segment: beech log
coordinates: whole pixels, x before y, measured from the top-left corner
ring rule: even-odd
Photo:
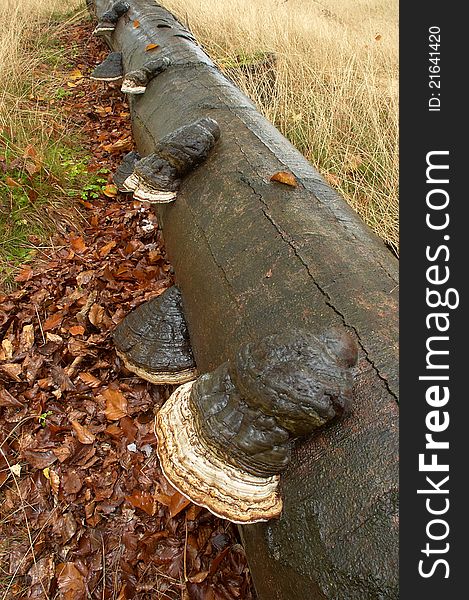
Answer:
[[[230,357],[243,343],[292,328],[320,332],[333,325],[346,328],[359,344],[359,361],[356,373],[352,415],[309,437],[294,449],[293,461],[282,476],[283,513],[279,519],[263,524],[239,526],[259,600],[357,600],[398,598],[398,363],[397,260],[353,211],[323,180],[309,162],[261,115],[255,105],[223,75],[186,30],[169,12],[151,0],[133,0],[127,14],[120,18],[116,30],[105,38],[112,50],[123,53],[124,73],[142,67],[147,60],[165,56],[171,60],[169,67],[150,82],[144,95],[129,97],[135,142],[141,155],[151,154],[157,140],[179,127],[205,116],[217,120],[222,136],[208,160],[185,178],[175,202],[158,209],[167,249],[183,299],[184,309],[198,369],[201,373],[212,370]],[[297,188],[269,181],[279,171],[291,172],[297,180]],[[113,5],[110,0],[94,0],[98,18]],[[159,44],[155,50],[146,51],[147,44]]]

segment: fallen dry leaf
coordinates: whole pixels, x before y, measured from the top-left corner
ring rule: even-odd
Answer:
[[[71,421],[72,426],[75,431],[77,435],[77,439],[83,444],[85,445],[94,443],[95,439],[95,435],[85,426],[82,426],[79,422],[74,420],[75,421]]]
[[[103,187],[103,194],[108,197],[112,198],[117,196],[117,191],[118,193],[117,187],[113,184],[107,184],[107,185]]]
[[[85,329],[83,326],[79,325],[78,326],[74,326],[70,327],[69,332],[72,335],[82,335],[85,333]]]
[[[96,388],[100,386],[102,382],[97,378],[90,373],[86,372],[81,372],[78,376],[85,384],[92,388]]]
[[[293,174],[284,171],[280,171],[271,176],[270,181],[278,182],[292,187],[297,187],[297,183],[296,179]]]
[[[103,320],[104,314],[104,308],[96,303],[91,306],[88,316],[88,317],[90,321],[94,326],[99,327],[101,324]]]
[[[34,326],[32,324],[28,324],[23,327],[20,337],[19,348],[21,352],[28,352],[33,346],[35,338],[34,330]]]
[[[116,247],[117,243],[114,239],[100,249],[98,255],[102,258],[106,257],[113,248]]]
[[[63,600],[84,600],[87,596],[86,583],[84,575],[80,571],[75,564],[71,562],[57,564],[55,572],[57,580],[57,584]]]
[[[140,27],[140,23],[139,20],[134,20],[133,23],[133,27],[136,28]]]
[[[184,496],[180,493],[176,491],[176,493],[172,496],[169,508],[170,510],[170,517],[174,517],[192,503]]]
[[[76,236],[70,236],[70,244],[74,251],[80,254],[84,252],[86,250],[86,246],[83,237],[79,236],[75,237]]]
[[[145,51],[150,51],[159,47],[159,44],[151,43],[145,47]]]
[[[45,322],[42,327],[43,331],[45,332],[50,331],[58,327],[61,322],[62,322],[63,316],[64,316],[62,311],[58,311],[50,316]]]
[[[127,400],[123,394],[118,390],[110,388],[104,390],[102,394],[106,401],[106,408],[104,412],[107,419],[112,421],[120,419],[128,414],[127,409]]]
[[[138,508],[144,511],[151,516],[155,515],[156,509],[156,504],[154,496],[148,492],[136,490],[132,495],[126,496],[126,500],[130,503],[136,508]]]
[[[21,365],[13,363],[6,363],[0,365],[0,371],[2,371],[11,379],[17,382],[21,382],[21,378],[19,376],[22,372]]]

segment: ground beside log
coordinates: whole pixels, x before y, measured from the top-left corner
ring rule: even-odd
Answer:
[[[117,193],[110,180],[97,199],[95,188],[82,202],[84,225],[73,230],[65,223],[48,248],[40,248],[40,262],[25,267],[17,277],[18,290],[10,294],[0,293],[0,597],[7,600],[56,598],[66,600],[104,599],[231,600],[254,597],[244,551],[232,525],[189,503],[163,478],[156,455],[156,441],[153,430],[154,410],[167,398],[170,388],[149,385],[123,369],[114,351],[110,333],[129,310],[165,290],[173,280],[155,215],[144,205]],[[63,43],[75,43],[80,52],[70,71],[70,90],[61,106],[84,134],[93,157],[88,168],[92,173],[106,167],[112,174],[123,155],[132,148],[128,107],[119,87],[90,82],[87,76],[108,52],[101,41],[91,37],[92,25],[68,28]]]
[[[296,448],[294,460],[283,478],[284,511],[279,521],[241,528],[257,592],[264,599],[319,598],[358,600],[398,597],[397,560],[398,538],[397,495],[398,486],[397,323],[397,262],[384,246],[328,186],[296,150],[257,112],[255,107],[221,75],[166,11],[147,0],[135,0],[109,41],[113,50],[123,51],[125,71],[140,68],[148,57],[148,44],[158,44],[153,55],[169,57],[173,65],[151,82],[144,95],[131,101],[134,138],[141,153],[149,154],[160,137],[193,120],[207,115],[217,120],[223,133],[217,148],[204,165],[186,178],[176,203],[160,210],[168,250],[183,297],[196,360],[201,373],[215,368],[244,342],[294,327],[317,331],[334,324],[345,327],[355,336],[360,348],[352,416],[305,441]],[[270,181],[273,174],[284,171],[292,172],[297,184],[292,187]],[[111,4],[105,0],[96,0],[99,15]]]

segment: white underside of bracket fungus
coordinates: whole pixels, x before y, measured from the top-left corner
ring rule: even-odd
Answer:
[[[215,515],[239,524],[262,522],[279,516],[282,509],[282,501],[277,491],[280,476],[261,477],[252,475],[227,463],[205,444],[199,435],[189,402],[190,392],[194,381],[179,386],[156,415],[155,430],[158,440],[158,453],[163,473],[173,487],[193,502],[208,509]]]

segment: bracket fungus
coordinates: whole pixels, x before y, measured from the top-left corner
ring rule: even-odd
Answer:
[[[114,175],[113,174],[113,179],[114,183],[117,187],[120,192],[128,192],[129,190],[123,186],[125,180],[132,175],[136,164],[141,158],[140,154],[136,151],[131,151],[125,154]]]
[[[160,295],[143,304],[128,314],[114,330],[113,337],[117,354],[123,361],[126,368],[146,380],[156,384],[181,384],[196,378],[197,374],[196,367],[192,352],[189,334],[182,307],[182,299],[179,289],[173,285]]]
[[[110,82],[118,80],[123,77],[123,72],[122,53],[118,52],[111,52],[104,61],[99,64],[93,71],[89,77],[93,80]]]
[[[98,23],[93,32],[94,35],[102,35],[115,30],[118,21],[120,17],[124,15],[130,8],[130,4],[123,1],[119,1],[114,3],[110,10],[106,11],[102,16]]]
[[[122,83],[121,90],[123,93],[134,94],[143,94],[146,90],[148,83],[155,77],[162,72],[165,71],[170,64],[170,59],[166,57],[162,57],[148,62],[141,68],[130,72],[126,74]]]
[[[345,331],[334,329],[322,335],[296,331],[270,336],[257,343],[249,343],[241,348],[232,359],[222,364],[215,370],[177,388],[157,414],[155,428],[158,441],[158,452],[163,472],[171,484],[193,502],[207,508],[216,515],[237,523],[253,523],[278,517],[282,509],[282,501],[278,491],[280,475],[290,461],[292,439],[306,435],[348,412],[351,404],[353,383],[351,368],[357,362],[357,345]]]
[[[206,117],[179,128],[161,139],[156,145],[155,152],[143,158],[136,163],[134,171],[122,184],[125,191],[132,191],[135,199],[157,203],[168,203],[175,199],[183,176],[205,160],[220,136],[220,130],[216,121]]]

